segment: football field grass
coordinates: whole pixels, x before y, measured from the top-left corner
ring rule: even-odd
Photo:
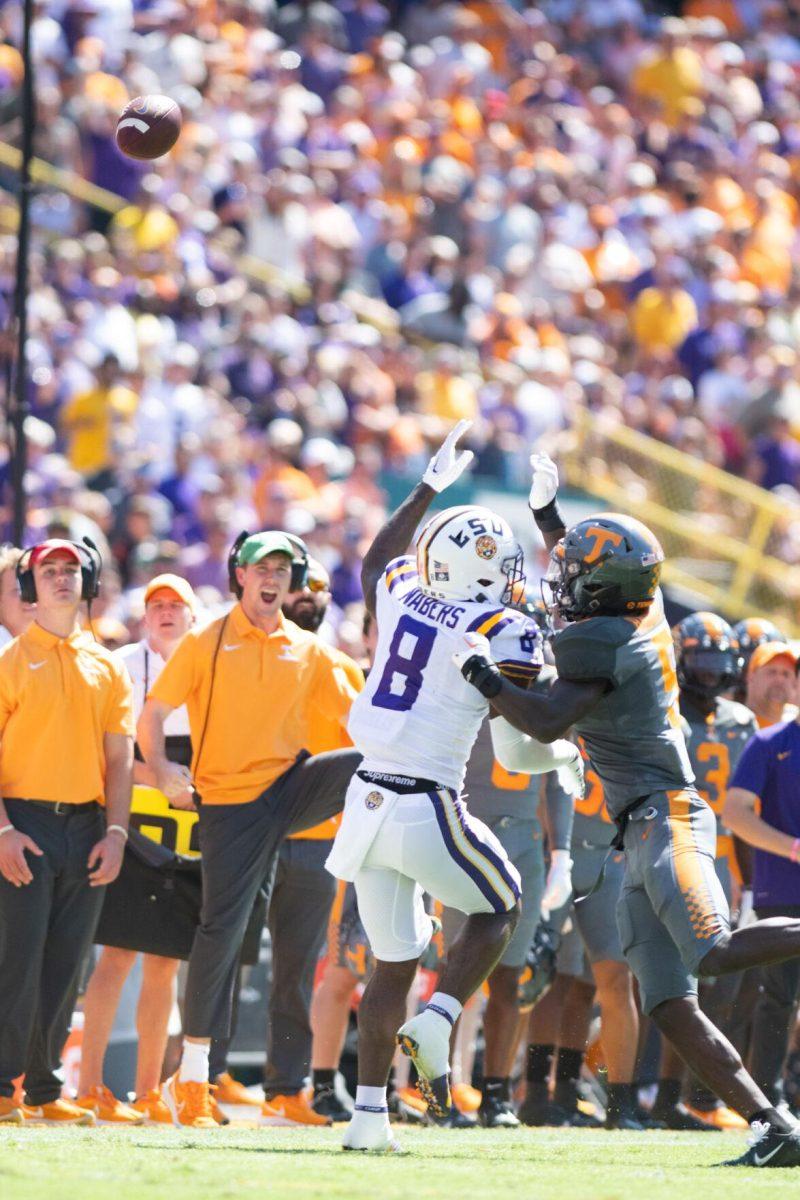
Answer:
[[[549,1200],[749,1200],[790,1195],[800,1184],[800,1170],[714,1169],[713,1164],[744,1152],[744,1135],[648,1133],[639,1135],[576,1130],[448,1131],[398,1127],[405,1154],[388,1156],[345,1154],[339,1149],[339,1130],[222,1129],[203,1134],[166,1128],[116,1129],[7,1128],[0,1130],[0,1200],[244,1200],[248,1197],[295,1198],[340,1197],[388,1200],[438,1198],[449,1200],[502,1200],[515,1197]]]

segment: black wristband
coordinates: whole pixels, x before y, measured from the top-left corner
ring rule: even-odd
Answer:
[[[559,509],[557,499],[555,497],[550,503],[539,509],[531,510],[536,524],[538,528],[541,532],[554,532],[560,529],[566,528],[566,523]]]
[[[500,692],[502,684],[502,676],[494,663],[479,654],[475,654],[466,661],[461,667],[462,675],[471,684],[487,699],[492,699]]]

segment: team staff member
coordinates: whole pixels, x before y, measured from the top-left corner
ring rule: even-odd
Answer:
[[[800,767],[800,717],[772,725],[756,734],[745,748],[733,778],[724,809],[725,819],[737,836],[754,848],[753,902],[758,918],[800,917],[800,806],[798,802],[798,771]],[[753,1015],[749,1068],[771,1102],[778,1104],[783,1100],[782,1075],[800,984],[800,958],[760,967],[760,988]],[[787,644],[771,643],[755,651],[773,651],[773,662],[781,657],[784,667],[790,664],[796,669],[795,657]],[[795,698],[788,692],[786,702]]]
[[[34,547],[20,562],[23,590],[36,595],[36,618],[27,631],[0,650],[0,925],[0,1119],[94,1124],[94,1114],[59,1098],[62,1084],[56,1075],[77,992],[80,968],[93,936],[106,887],[119,873],[127,834],[134,732],[130,681],[123,665],[79,627],[80,600],[96,596],[99,562],[82,546],[53,538]],[[21,1110],[13,1101],[13,1079],[25,1073],[26,1107]]]
[[[338,811],[359,757],[353,750],[309,757],[305,748],[310,708],[343,725],[356,693],[331,650],[284,618],[281,609],[290,591],[296,551],[286,534],[272,531],[249,536],[233,555],[234,582],[240,601],[230,613],[200,630],[188,632],[150,692],[138,729],[140,746],[161,790],[175,803],[182,803],[188,780],[201,796],[200,823],[204,907],[189,963],[184,1016],[185,1041],[180,1071],[164,1085],[163,1094],[177,1124],[210,1127],[208,1060],[210,1038],[228,1036],[239,948],[256,893],[271,873],[277,851],[285,835],[307,829]],[[194,751],[193,772],[167,761],[163,724],[171,712],[186,703]]]
[[[280,850],[269,910],[269,926],[272,943],[272,980],[269,1001],[264,1119],[310,1125],[330,1125],[330,1117],[312,1110],[303,1088],[310,1068],[312,1041],[310,1010],[315,973],[338,883],[324,865],[341,818],[337,816],[284,842]],[[283,608],[284,615],[305,631],[317,634],[331,599],[329,575],[321,563],[309,557],[305,586],[290,594]],[[312,755],[353,745],[341,723],[311,708],[304,745]],[[360,667],[343,652],[331,651],[357,694],[364,688],[364,676]]]
[[[171,1124],[171,1117],[160,1095],[161,1071],[167,1044],[169,1019],[175,996],[176,977],[181,957],[188,957],[201,903],[199,866],[196,878],[184,871],[178,880],[155,866],[146,864],[129,844],[119,878],[107,891],[95,939],[102,949],[86,990],[78,1104],[92,1110],[100,1121],[121,1124],[142,1124],[145,1119]],[[178,576],[167,574],[155,577],[145,589],[144,639],[121,649],[115,657],[124,664],[133,684],[134,713],[141,713],[147,691],[195,619],[196,601],[190,584]],[[135,1107],[123,1103],[103,1084],[103,1062],[124,983],[139,953],[143,951],[142,982],[136,1012],[138,1038]],[[172,825],[161,836],[182,854],[190,853],[195,814],[182,811],[137,816],[135,792],[131,824]],[[188,717],[184,707],[171,714],[165,725],[167,752],[171,760],[189,765],[191,756]],[[154,774],[138,754],[133,769],[134,785],[154,787]],[[186,844],[177,844],[177,834],[182,832]],[[153,905],[157,896],[163,903]]]
[[[793,719],[796,713],[796,693],[795,656],[786,643],[773,640],[757,646],[748,662],[747,674],[746,705],[754,713],[759,730],[783,721]]]

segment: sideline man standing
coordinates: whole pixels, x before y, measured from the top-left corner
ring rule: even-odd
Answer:
[[[0,652],[0,949],[0,1120],[94,1124],[94,1115],[59,1097],[62,1085],[56,1074],[72,1015],[81,966],[91,942],[107,885],[119,874],[127,834],[133,746],[131,684],[123,665],[79,628],[80,601],[96,596],[100,561],[83,546],[53,538],[34,547],[19,563],[22,591],[36,600],[36,619],[27,631]],[[26,1073],[26,1103],[24,1110],[13,1104],[13,1080]],[[105,818],[99,802],[105,798]]]
[[[725,806],[724,817],[737,836],[754,848],[753,900],[757,918],[800,917],[800,808],[797,801],[798,769],[800,765],[800,718],[777,723],[758,732],[746,746],[734,775]],[[800,958],[760,967],[760,987],[753,1014],[749,1066],[754,1079],[774,1105],[783,1102],[782,1071],[790,1036],[800,982]],[[759,671],[756,654],[770,652],[771,662],[795,669],[796,661],[789,645],[774,642],[758,648],[751,661]]]
[[[169,1019],[175,996],[175,981],[181,958],[188,957],[199,915],[201,899],[199,876],[168,876],[158,866],[146,864],[129,844],[118,880],[107,890],[95,938],[102,949],[86,990],[78,1102],[104,1123],[141,1124],[146,1119],[171,1123],[171,1117],[160,1095],[161,1074],[168,1037]],[[114,657],[123,663],[132,681],[135,713],[140,713],[149,687],[157,678],[172,653],[195,619],[196,600],[189,582],[171,573],[154,577],[145,590],[144,639],[119,650]],[[135,1093],[137,1098],[135,1109],[117,1099],[103,1083],[103,1064],[122,989],[139,953],[143,952],[142,981],[135,1014],[138,1037]],[[183,855],[190,853],[196,817],[186,811],[167,812],[149,819],[162,828],[162,846]],[[189,765],[191,758],[188,717],[183,708],[170,715],[165,726],[167,752],[171,761]],[[138,753],[133,769],[134,784],[153,787],[155,778]],[[137,815],[135,794],[131,825],[148,824],[148,816]]]
[[[304,744],[310,705],[332,720],[345,722],[355,693],[330,649],[283,617],[281,608],[291,590],[293,570],[303,571],[286,534],[273,531],[250,535],[232,553],[233,583],[240,601],[228,615],[186,635],[151,690],[138,729],[140,746],[160,788],[175,803],[182,803],[188,780],[201,796],[200,833],[204,901],[201,919],[189,963],[184,1018],[185,1039],[180,1071],[164,1085],[163,1093],[176,1124],[212,1128],[209,1088],[209,1039],[228,1036],[239,949],[256,893],[270,876],[277,850],[286,834],[307,830],[338,811],[360,756],[349,750],[309,757]],[[163,725],[170,712],[186,703],[194,751],[193,772],[167,761]]]
[[[310,1068],[312,1041],[310,1011],[315,973],[338,883],[324,866],[341,819],[337,816],[286,840],[280,849],[269,910],[268,924],[272,941],[272,981],[269,997],[264,1117],[267,1122],[325,1126],[331,1123],[331,1116],[312,1110],[303,1087]],[[309,557],[305,586],[291,593],[283,607],[284,616],[309,633],[317,634],[331,599],[329,574],[321,563]],[[353,745],[340,721],[310,708],[305,746],[312,755]],[[364,688],[364,674],[354,661],[339,650],[330,649],[356,694]]]

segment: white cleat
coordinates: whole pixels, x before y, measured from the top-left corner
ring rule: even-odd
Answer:
[[[399,1142],[393,1136],[388,1117],[388,1111],[376,1112],[368,1112],[357,1108],[345,1129],[342,1140],[343,1150],[382,1153],[395,1153],[402,1152]]]
[[[411,1058],[417,1072],[419,1089],[435,1116],[446,1117],[452,1108],[449,1081],[449,1063],[451,1026],[448,1020],[427,1008],[400,1027],[396,1037],[397,1043],[405,1055]]]

